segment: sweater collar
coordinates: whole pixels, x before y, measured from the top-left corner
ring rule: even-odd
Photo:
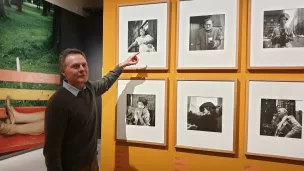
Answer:
[[[75,96],[77,96],[80,90],[77,88],[68,83],[66,80],[63,80],[63,87],[67,89],[69,91]],[[87,88],[86,87],[84,84],[83,90]]]

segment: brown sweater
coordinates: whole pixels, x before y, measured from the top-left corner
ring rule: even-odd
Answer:
[[[97,128],[98,122],[97,117],[96,98],[103,94],[112,86],[122,73],[122,68],[118,66],[99,81],[88,81],[85,85],[86,88],[80,91],[77,96],[76,96],[64,87],[60,87],[49,100],[47,105],[45,119],[45,142],[43,151],[47,168],[48,171],[70,171],[87,166],[92,162],[97,153],[97,143],[98,133]]]

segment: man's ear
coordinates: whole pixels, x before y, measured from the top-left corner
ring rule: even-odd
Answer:
[[[60,71],[63,76],[65,76],[65,73],[64,69],[61,68]]]

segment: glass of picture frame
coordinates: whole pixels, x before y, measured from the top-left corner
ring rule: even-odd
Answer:
[[[165,146],[167,143],[166,135],[167,129],[167,79],[159,78],[147,78],[143,79],[139,78],[132,79],[118,79],[118,90],[117,111],[116,120],[117,118],[116,140],[120,141]]]
[[[304,27],[302,23],[304,16],[304,5],[302,0],[276,1],[278,0],[249,0],[249,14],[248,23],[249,27],[248,44],[248,53],[247,68],[251,70],[258,69],[304,69],[304,60],[303,56],[304,52]]]
[[[178,79],[176,84],[177,86],[177,101],[176,130],[176,147],[178,148],[189,149],[218,152],[231,154],[235,154],[235,140],[236,130],[235,126],[236,122],[236,111],[235,111],[237,99],[237,80],[224,80],[182,79]]]
[[[140,59],[137,65],[126,68],[126,70],[137,70],[143,68],[150,70],[168,70],[168,52],[169,30],[169,3],[165,0],[159,0],[144,3],[140,3],[120,4],[118,7],[118,52],[118,61],[121,62],[125,61],[128,57],[140,52],[138,56]]]
[[[178,70],[205,69],[231,69],[236,70],[238,67],[238,62],[237,58],[238,54],[239,7],[239,0],[215,0],[211,3],[206,0],[179,0],[177,7],[177,37],[177,61],[176,65]]]
[[[302,123],[303,125],[304,97],[304,80],[272,80],[268,79],[254,80],[250,79],[247,83],[247,105],[245,142],[245,154],[248,155],[266,157],[278,158],[296,160],[304,160],[304,152],[303,145],[304,143]]]

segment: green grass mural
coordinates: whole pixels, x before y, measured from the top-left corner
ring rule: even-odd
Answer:
[[[20,62],[20,71],[29,72],[33,72],[53,74],[59,74],[58,53],[54,45],[57,43],[54,41],[57,35],[53,35],[53,20],[54,12],[51,8],[47,16],[42,15],[43,11],[42,7],[38,9],[34,3],[23,2],[21,12],[18,11],[18,7],[12,4],[10,7],[5,6],[4,9],[5,15],[1,16],[0,17],[0,69],[11,70],[17,70],[16,58],[18,57]],[[0,82],[0,88],[6,88],[48,90],[56,90],[59,85],[31,84],[33,83],[23,83],[21,88],[20,83],[6,82]],[[47,101],[12,101],[12,105],[25,106],[37,106],[45,105]],[[0,106],[4,106],[4,100],[0,100]]]

